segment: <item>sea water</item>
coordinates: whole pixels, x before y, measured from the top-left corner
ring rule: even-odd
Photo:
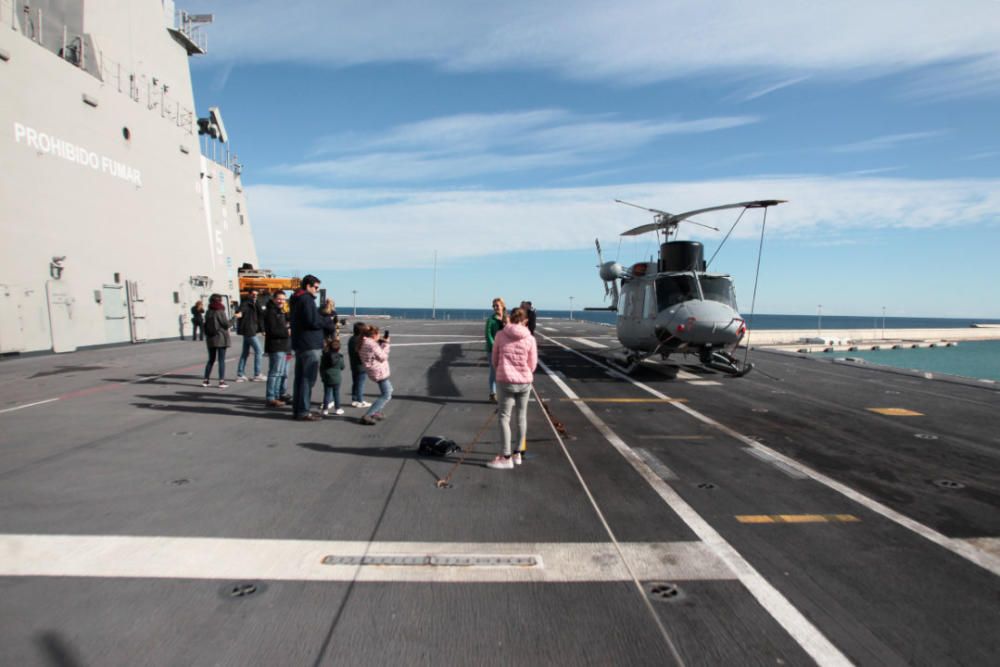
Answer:
[[[961,341],[956,347],[948,347],[849,352],[849,356],[873,363],[900,368],[1000,381],[1000,341]],[[758,314],[747,318],[749,327],[759,330],[777,329],[786,330],[813,329],[832,329],[869,329],[881,336],[882,329],[930,329],[967,328],[976,323],[1000,324],[997,319],[965,318],[868,317],[823,315],[821,324],[817,316]],[[429,319],[448,320],[484,320],[492,314],[489,309],[379,308],[357,308],[357,319],[374,315],[388,316],[395,319]],[[611,325],[615,323],[617,313],[606,311],[575,311],[572,312],[572,318]],[[569,319],[571,314],[569,310],[539,310],[539,318]],[[341,309],[341,315],[353,315],[353,309]]]

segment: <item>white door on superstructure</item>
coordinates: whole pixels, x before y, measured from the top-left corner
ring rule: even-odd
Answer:
[[[74,351],[76,347],[76,335],[73,317],[74,300],[67,282],[63,280],[51,280],[46,282],[46,288],[52,346],[52,350],[57,353]]]
[[[138,281],[127,281],[127,292],[131,324],[132,343],[143,342],[147,340],[147,330],[146,305]]]
[[[0,319],[0,354],[25,351],[21,298],[23,291],[14,286],[0,285],[0,311],[3,315]]]
[[[102,303],[105,322],[106,342],[110,343],[129,342],[131,335],[125,286],[114,284],[105,284],[102,289]]]

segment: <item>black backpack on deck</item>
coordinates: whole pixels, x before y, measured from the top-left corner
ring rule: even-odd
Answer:
[[[460,449],[454,441],[438,436],[426,436],[421,439],[417,452],[424,455],[442,457]]]

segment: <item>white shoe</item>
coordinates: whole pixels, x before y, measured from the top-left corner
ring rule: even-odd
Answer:
[[[203,388],[204,387],[208,387],[210,386],[210,382],[208,379],[204,379],[202,383]]]
[[[365,401],[361,401],[358,406],[358,407],[365,408],[371,407],[372,403]]]
[[[512,454],[512,460],[515,466],[521,465],[522,463],[522,456],[520,452],[519,452]]]
[[[247,382],[248,378],[247,377],[243,375],[239,375],[236,379],[237,384],[238,383]]]
[[[351,407],[356,408],[361,407],[361,403],[357,401],[352,401],[351,403]]]
[[[266,381],[266,376],[258,374],[249,380],[256,382],[259,382]]]
[[[344,414],[344,410],[341,408],[337,408],[334,412],[335,415],[342,415]]]
[[[321,410],[321,414],[326,417],[329,413],[328,407],[324,404]]]
[[[511,458],[505,457],[501,455],[497,455],[493,460],[486,464],[488,468],[494,469],[505,470],[514,469],[514,464]]]

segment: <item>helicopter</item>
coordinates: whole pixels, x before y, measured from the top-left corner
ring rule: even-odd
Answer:
[[[597,249],[599,274],[605,286],[605,298],[611,297],[611,306],[586,309],[617,311],[617,337],[625,349],[624,370],[630,374],[647,358],[659,353],[664,360],[673,353],[696,354],[703,366],[741,378],[753,368],[751,363],[741,364],[732,354],[747,331],[746,322],[738,311],[732,277],[727,274],[707,272],[708,266],[748,209],[766,209],[781,204],[787,200],[761,200],[714,206],[675,214],[615,199],[619,203],[654,213],[654,221],[623,232],[620,236],[635,236],[651,232],[663,233],[664,242],[660,244],[658,261],[640,262],[627,268],[615,261],[604,262],[599,239],[594,239]],[[706,265],[703,246],[700,242],[676,240],[678,227],[683,222],[720,231],[716,228],[688,219],[699,214],[727,209],[744,209]]]

